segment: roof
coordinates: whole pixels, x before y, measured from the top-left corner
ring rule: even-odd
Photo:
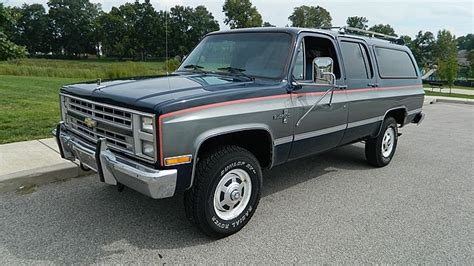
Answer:
[[[330,36],[334,38],[342,36],[352,38],[364,40],[369,44],[381,44],[385,45],[388,44],[392,44],[395,46],[400,47],[400,45],[394,43],[383,39],[348,33],[341,32],[337,30],[321,29],[310,28],[288,27],[255,27],[253,28],[244,28],[218,31],[210,33],[210,35],[217,34],[235,33],[242,32],[283,32],[291,34],[296,36],[301,33],[307,32],[324,34]]]

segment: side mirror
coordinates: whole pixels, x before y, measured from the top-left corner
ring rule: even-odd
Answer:
[[[328,57],[316,57],[313,61],[313,74],[314,82],[318,83],[317,82],[322,80],[332,84],[336,81],[335,80],[333,72],[333,62],[332,58]]]

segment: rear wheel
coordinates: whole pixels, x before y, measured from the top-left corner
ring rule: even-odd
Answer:
[[[262,184],[262,174],[258,161],[252,153],[238,146],[222,146],[208,153],[201,158],[197,165],[194,184],[192,188],[185,193],[185,208],[188,219],[196,225],[206,234],[212,237],[221,238],[235,233],[244,227],[249,221],[256,209],[260,198],[260,192]]]
[[[377,137],[368,139],[366,140],[365,149],[365,153],[367,161],[372,165],[378,167],[382,167],[388,165],[393,157],[397,146],[398,138],[398,128],[396,120],[392,117],[387,117],[383,122],[382,128],[380,133]]]

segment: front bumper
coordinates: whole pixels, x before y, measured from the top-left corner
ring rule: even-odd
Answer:
[[[160,170],[154,169],[116,154],[107,148],[106,139],[100,139],[97,143],[95,147],[72,134],[68,132],[62,121],[53,132],[56,138],[62,158],[74,161],[76,159],[99,174],[100,181],[113,185],[120,183],[150,197],[155,199],[172,197],[175,193],[177,177],[177,169]]]

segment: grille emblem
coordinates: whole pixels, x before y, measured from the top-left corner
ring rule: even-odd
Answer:
[[[98,122],[89,117],[88,117],[84,119],[84,124],[88,126],[89,128],[96,127],[97,123]]]

